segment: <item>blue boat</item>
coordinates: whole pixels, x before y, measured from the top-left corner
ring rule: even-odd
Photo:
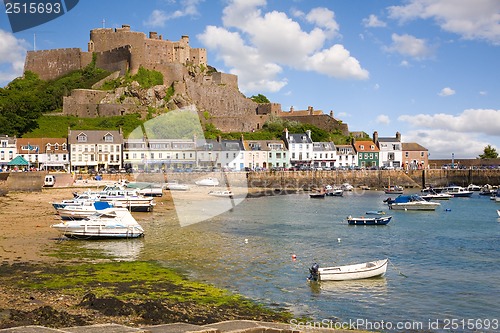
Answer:
[[[348,224],[351,225],[387,225],[390,221],[392,218],[392,216],[372,217],[353,217],[349,216],[347,219]]]

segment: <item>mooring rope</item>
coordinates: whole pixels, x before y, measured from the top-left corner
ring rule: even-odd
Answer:
[[[392,260],[388,260],[389,262],[393,267],[394,268],[398,271],[399,275],[403,276],[403,277],[407,278],[408,276],[404,274],[393,264]]]

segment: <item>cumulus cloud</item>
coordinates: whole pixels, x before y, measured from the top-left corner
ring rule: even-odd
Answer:
[[[475,158],[482,154],[485,146],[490,145],[495,146],[488,140],[477,135],[478,134],[457,132],[447,130],[431,129],[425,129],[423,130],[415,130],[406,132],[401,139],[405,142],[416,142],[428,149],[430,153],[430,159],[436,159],[451,158],[451,153],[454,153],[455,158]]]
[[[496,45],[500,44],[500,22],[499,18],[500,8],[500,1],[496,0],[476,0],[472,1],[466,0],[410,0],[407,4],[399,6],[394,6],[388,7],[389,17],[404,22],[416,19],[430,19],[437,23],[443,30],[460,35],[463,39],[474,39],[485,40]]]
[[[449,87],[445,87],[437,94],[440,96],[445,97],[453,95],[457,92]]]
[[[453,115],[441,113],[435,114],[402,115],[397,119],[400,121],[406,122],[417,128],[426,128],[436,130],[446,130],[454,132],[484,134],[492,136],[500,136],[500,110],[488,109],[468,109],[457,115]]]
[[[267,89],[274,89],[266,91],[277,91],[286,85],[288,79],[279,77],[284,66],[303,71],[312,71],[335,78],[346,79],[367,79],[369,75],[368,71],[362,68],[358,60],[341,44],[326,45],[329,40],[339,36],[339,26],[335,19],[334,12],[326,8],[315,8],[307,13],[295,11],[293,16],[306,21],[314,27],[309,31],[304,30],[298,21],[279,11],[263,12],[262,7],[266,5],[266,0],[233,0],[224,8],[222,20],[224,27],[207,27],[203,33],[197,36],[200,41],[230,68],[231,73],[238,74],[240,88],[244,91],[254,91],[254,86],[260,91]],[[232,36],[228,40],[218,39],[226,36]]]
[[[387,25],[386,23],[382,21],[375,15],[371,14],[368,18],[363,19],[362,22],[365,27],[371,27],[369,28],[378,27],[386,27]]]
[[[24,61],[27,50],[29,46],[27,42],[22,39],[18,39],[11,33],[0,29],[0,86],[3,86],[15,78],[22,75],[24,68]]]
[[[390,120],[389,116],[385,115],[378,115],[376,119],[376,123],[386,125],[390,124]]]
[[[386,51],[398,53],[405,56],[409,56],[418,59],[423,59],[428,57],[432,55],[433,51],[431,47],[427,45],[427,41],[424,39],[419,39],[414,36],[406,34],[400,35],[393,33],[391,37],[392,41],[392,45],[386,48]]]
[[[162,10],[156,9],[151,13],[147,20],[143,22],[144,25],[150,27],[164,27],[166,22],[171,19],[180,18],[187,16],[195,16],[199,15],[198,6],[204,0],[184,0],[180,2],[182,8],[171,12],[167,12]]]

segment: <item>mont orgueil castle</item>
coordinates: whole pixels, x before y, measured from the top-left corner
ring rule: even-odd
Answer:
[[[94,61],[96,66],[113,74],[94,85],[93,89],[75,89],[64,99],[63,114],[83,117],[114,116],[135,113],[146,115],[150,107],[172,110],[193,105],[197,107],[202,122],[206,121],[209,114],[209,120],[215,127],[224,132],[247,132],[260,129],[265,122],[272,116],[308,123],[328,131],[338,130],[345,135],[349,134],[348,126],[333,117],[333,112],[326,114],[310,106],[307,110],[294,110],[282,111],[280,103],[257,103],[244,96],[238,89],[238,76],[209,70],[206,48],[190,48],[188,36],[182,36],[179,41],[171,41],[152,31],[148,36],[141,32],[131,31],[129,24],[119,28],[99,28],[91,30],[87,51],[83,51],[79,48],[70,48],[34,51],[27,52],[24,70],[36,73],[41,79],[48,80],[57,78],[72,71],[82,69]],[[163,85],[147,89],[137,87],[117,88],[113,91],[98,89],[106,80],[115,79],[128,73],[135,75],[141,67],[163,73]],[[168,101],[164,99],[170,86],[175,93]]]

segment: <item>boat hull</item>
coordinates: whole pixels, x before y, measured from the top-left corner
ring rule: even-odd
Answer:
[[[331,267],[319,268],[319,281],[337,281],[352,280],[373,278],[377,277],[381,277],[385,275],[387,269],[388,263],[388,259],[381,260],[364,263],[352,265]]]
[[[363,217],[355,218],[348,218],[347,221],[349,225],[387,225],[390,221],[392,218],[392,216],[386,216],[382,217],[378,217],[368,218]]]
[[[402,210],[406,211],[410,210],[417,211],[435,211],[439,205],[429,205],[418,203],[420,204],[406,203],[395,203],[389,205],[389,208],[393,210]]]

